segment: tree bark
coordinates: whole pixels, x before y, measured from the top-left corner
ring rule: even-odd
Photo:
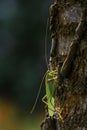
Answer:
[[[41,130],[87,130],[87,34],[87,0],[76,0],[78,1],[72,0],[55,0],[53,4],[50,7],[50,28],[51,32],[52,44],[50,54],[51,64],[53,64],[55,58],[56,60],[56,64],[55,64],[58,68],[58,83],[57,90],[55,98],[55,111],[57,108],[61,109],[61,113],[62,119],[60,119],[57,112],[55,113],[53,117],[46,116],[44,121],[41,126]],[[52,69],[56,68],[53,65]]]

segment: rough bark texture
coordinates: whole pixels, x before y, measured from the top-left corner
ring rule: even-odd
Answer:
[[[53,4],[50,7],[50,27],[52,40],[52,44],[50,54],[51,63],[52,65],[56,58],[56,62],[55,67],[56,65],[59,67],[58,76],[58,82],[57,93],[55,99],[55,110],[60,108],[61,112],[61,115],[63,120],[60,119],[57,112],[56,111],[53,117],[46,117],[45,121],[43,122],[41,126],[42,130],[87,130],[87,0],[76,0],[78,1],[72,0],[55,0]],[[55,68],[53,65],[53,69]]]

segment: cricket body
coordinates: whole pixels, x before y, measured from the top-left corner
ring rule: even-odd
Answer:
[[[48,70],[45,78],[45,84],[46,94],[43,98],[42,100],[48,107],[48,112],[50,116],[53,116],[54,112],[54,102],[56,90],[57,84],[57,70],[53,71]],[[45,101],[46,100],[48,101]]]
[[[57,82],[58,78],[58,68],[55,69],[57,70],[48,70],[45,78],[45,84],[46,94],[42,99],[42,100],[47,106],[48,110],[46,111],[48,111],[48,115],[51,117],[55,115],[56,112],[59,119],[60,120],[63,122],[64,122],[63,118],[61,114],[61,110],[63,110],[59,107],[61,106],[55,107],[55,99],[57,87],[58,81]]]
[[[46,94],[42,99],[43,103],[44,102],[46,106],[46,116],[45,120],[41,123],[41,130],[51,130],[51,129],[53,130],[55,127],[55,130],[57,130],[57,128],[56,124],[58,121],[58,120],[62,121],[63,124],[64,122],[63,118],[61,114],[61,110],[59,106],[58,108],[56,107],[55,106],[55,100],[57,87],[58,81],[58,69],[56,66],[55,70],[52,70],[52,66],[51,65],[51,69],[48,69],[45,77],[45,86]],[[55,114],[56,112],[56,116]],[[53,66],[54,68],[54,65]]]

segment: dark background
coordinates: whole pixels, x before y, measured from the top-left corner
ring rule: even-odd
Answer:
[[[44,53],[45,49],[44,44],[45,46],[45,39],[47,18],[49,17],[49,7],[52,2],[52,0],[36,0],[38,1],[32,0],[0,0],[0,97],[5,98],[12,101],[13,102],[19,104],[19,106],[23,106],[21,107],[28,110],[28,112],[29,112],[35,100],[38,90],[40,86],[40,83],[46,70],[46,66]],[[42,90],[36,109],[38,110],[43,103],[41,103],[41,99],[44,95]],[[50,39],[50,32],[48,28],[47,48],[49,53]],[[44,90],[44,88],[41,89]]]

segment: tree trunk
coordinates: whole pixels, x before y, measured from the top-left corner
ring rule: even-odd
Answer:
[[[54,70],[57,65],[58,69],[58,82],[55,99],[55,110],[57,110],[51,118],[48,114],[48,116],[46,116],[44,121],[41,125],[41,129],[44,130],[87,130],[87,79],[87,30],[87,0],[76,0],[78,1],[72,0],[55,0],[53,4],[50,7],[50,28],[51,32],[52,44],[50,54],[50,63],[53,70]],[[60,112],[59,114],[57,109],[59,108]]]

